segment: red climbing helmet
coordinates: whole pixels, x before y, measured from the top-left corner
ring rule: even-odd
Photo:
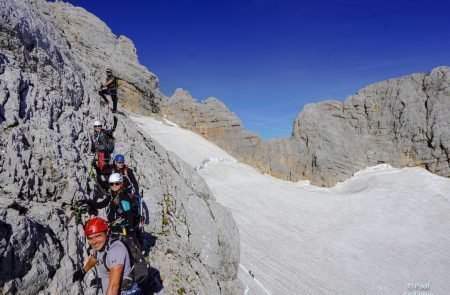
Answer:
[[[85,226],[85,232],[86,236],[90,236],[90,235],[106,231],[108,230],[108,226],[106,222],[106,221],[99,217],[94,217],[87,222]]]

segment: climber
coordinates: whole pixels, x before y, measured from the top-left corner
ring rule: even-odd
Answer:
[[[86,223],[85,232],[90,245],[90,255],[88,261],[84,267],[73,274],[73,282],[82,281],[86,273],[93,267],[97,265],[98,276],[101,280],[103,294],[118,294],[117,291],[109,288],[117,285],[118,280],[122,295],[140,294],[145,295],[164,295],[164,288],[159,271],[149,265],[142,254],[141,249],[136,246],[130,237],[118,236],[111,233],[105,220],[98,217],[94,217]],[[117,261],[123,261],[122,270],[115,268],[115,265],[122,265],[120,262],[116,264],[114,258],[118,258]]]
[[[118,173],[122,175],[123,175],[123,180],[125,189],[126,188],[131,188],[133,194],[138,194],[139,192],[139,188],[138,183],[134,175],[134,173],[132,169],[128,167],[125,163],[125,157],[121,154],[117,154],[114,159],[113,166],[111,172],[114,173]]]
[[[131,190],[124,188],[123,179],[123,175],[114,172],[109,178],[109,182],[111,190],[102,201],[98,202],[97,200],[84,200],[91,208],[98,209],[106,208],[108,224],[110,225],[110,233],[114,238],[118,238],[127,243],[129,249],[133,249],[133,256],[141,255],[143,242],[141,233],[139,229],[140,221],[141,219],[139,207],[140,206],[138,196],[132,194]]]
[[[91,208],[100,209],[107,207],[107,219],[111,226],[111,232],[116,234],[131,235],[139,238],[139,230],[140,214],[138,196],[133,194],[131,190],[124,187],[123,176],[118,173],[112,173],[109,178],[109,183],[111,190],[102,201],[98,202],[99,201],[85,200],[85,201]]]
[[[98,276],[101,280],[103,294],[110,295],[124,295],[133,294],[135,295],[142,294],[138,284],[133,281],[132,277],[133,268],[129,252],[126,245],[122,241],[115,239],[110,235],[106,221],[99,217],[94,217],[86,223],[85,231],[89,244],[92,249],[88,261],[84,267],[73,274],[73,282],[82,281],[86,273],[93,267],[97,265]]]
[[[109,130],[102,128],[102,124],[99,120],[94,122],[94,133],[92,138],[91,136],[91,152],[94,153],[94,158],[92,164],[96,171],[96,179],[99,185],[106,191],[109,189],[107,179],[111,173],[111,169],[110,164],[111,154],[114,150],[114,132],[116,128],[117,124],[117,117],[114,116],[114,121],[113,128]],[[103,180],[102,175],[104,178]]]
[[[101,90],[97,93],[102,97],[104,102],[109,105],[109,102],[105,95],[108,95],[111,97],[113,104],[113,108],[112,112],[117,114],[117,100],[118,102],[117,93],[118,81],[116,77],[114,76],[113,75],[112,71],[109,67],[106,71],[107,76],[106,81],[106,82],[101,84]]]

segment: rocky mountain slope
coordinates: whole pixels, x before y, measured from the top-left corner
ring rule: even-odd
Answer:
[[[344,102],[330,101],[306,105],[296,118],[291,138],[263,141],[256,135],[245,131],[241,121],[218,100],[211,98],[199,103],[184,90],[178,89],[171,98],[163,101],[162,113],[174,122],[199,133],[228,151],[236,158],[257,168],[262,172],[287,180],[310,179],[314,184],[328,186],[344,180],[363,168],[382,163],[388,163],[395,167],[420,166],[442,176],[450,176],[449,160],[450,146],[450,67],[437,67],[428,74],[419,73],[370,85],[360,90],[354,95],[347,98]]]
[[[134,98],[127,101],[129,108],[144,113],[159,111],[158,79],[138,63],[135,46],[125,36],[116,37],[104,23],[86,11],[61,2],[48,3],[43,0],[0,0],[0,273],[0,294],[91,294],[95,291],[83,284],[73,284],[70,279],[73,272],[83,261],[84,239],[73,221],[65,228],[65,221],[70,212],[63,204],[87,197],[87,172],[92,156],[88,154],[93,121],[98,119],[111,127],[112,115],[109,109],[101,106],[97,91],[100,83],[105,79],[104,72],[107,66],[120,74],[122,88],[120,96]],[[150,219],[145,230],[157,239],[150,253],[150,260],[153,266],[161,271],[168,294],[241,294],[241,285],[236,276],[239,259],[239,238],[237,229],[229,211],[216,203],[205,183],[195,172],[173,154],[168,152],[143,133],[122,112],[116,133],[116,151],[125,154],[129,165],[135,168],[139,182],[144,191],[144,200],[149,210]]]

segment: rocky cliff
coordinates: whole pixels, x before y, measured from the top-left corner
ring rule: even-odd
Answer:
[[[366,87],[346,99],[343,103],[332,101],[306,106],[297,118],[294,127],[292,140],[304,143],[307,148],[308,159],[312,160],[305,173],[318,183],[331,184],[351,176],[355,171],[367,166],[388,163],[396,167],[421,166],[441,176],[450,176],[449,162],[450,140],[450,76],[448,67],[434,68],[429,74],[415,74],[374,84]]]
[[[260,138],[256,135],[245,131],[242,123],[239,118],[226,107],[222,102],[215,98],[211,97],[199,103],[185,90],[181,89],[177,89],[170,99],[164,99],[162,104],[161,111],[163,115],[176,122],[182,127],[193,130],[199,133],[207,139],[219,144],[223,148],[235,154],[239,154],[244,156],[250,153],[255,145],[260,142]]]
[[[441,176],[450,176],[449,160],[450,144],[450,69],[446,67],[437,67],[428,74],[417,74],[381,82],[365,87],[343,102],[329,101],[306,105],[296,118],[291,138],[263,141],[258,136],[245,131],[240,120],[216,99],[208,99],[199,103],[184,90],[177,90],[174,95],[163,104],[162,111],[169,119],[206,137],[231,153],[234,157],[255,167],[262,172],[288,180],[310,179],[314,184],[328,186],[347,179],[355,172],[369,166],[386,163],[396,167],[421,166]]]
[[[89,196],[87,172],[91,158],[88,144],[93,121],[98,119],[110,126],[112,118],[109,108],[100,106],[97,91],[106,67],[112,67],[121,80],[122,97],[132,97],[130,108],[146,113],[158,111],[158,79],[139,64],[134,46],[130,40],[122,36],[116,38],[103,22],[84,10],[61,2],[48,3],[43,0],[0,0],[0,294],[92,294],[96,291],[87,286],[87,280],[82,284],[72,284],[71,279],[72,272],[82,264],[85,242],[80,229],[73,221],[65,228],[66,217],[71,213],[64,204]],[[241,294],[241,285],[236,276],[239,259],[239,240],[238,231],[229,212],[216,203],[205,183],[197,174],[174,155],[166,151],[141,131],[121,112],[116,134],[116,151],[125,154],[128,164],[136,170],[139,183],[144,191],[144,201],[149,211],[149,222],[145,229],[156,241],[150,252],[150,261],[165,279],[166,294]]]

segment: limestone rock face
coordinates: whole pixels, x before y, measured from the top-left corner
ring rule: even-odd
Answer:
[[[162,111],[169,119],[186,128],[196,131],[225,149],[238,159],[253,166],[262,172],[284,179],[295,181],[302,179],[310,179],[313,184],[330,186],[349,177],[357,171],[369,166],[386,163],[396,167],[421,166],[441,176],[450,176],[449,159],[450,131],[450,76],[448,67],[437,67],[428,74],[416,74],[367,86],[348,98],[342,103],[338,101],[325,101],[320,103],[306,105],[295,120],[292,137],[288,139],[261,140],[258,136],[245,131],[240,120],[217,99],[208,99],[200,104],[185,91],[179,89],[163,106]]]
[[[157,79],[138,63],[133,44],[124,37],[115,38],[107,27],[94,16],[81,9],[62,3],[48,3],[42,0],[0,0],[0,294],[95,294],[95,290],[87,286],[88,278],[81,284],[71,282],[72,272],[81,266],[86,242],[80,227],[73,220],[66,227],[65,223],[70,211],[66,205],[77,199],[90,197],[88,187],[93,185],[86,175],[93,155],[89,155],[89,139],[94,120],[101,120],[107,128],[112,126],[112,115],[109,108],[100,106],[97,91],[103,76],[106,61],[113,61],[113,70],[123,74],[122,78],[132,91],[141,92],[149,107],[156,106],[149,93],[157,93]],[[183,162],[147,137],[122,112],[116,131],[116,152],[124,154],[129,166],[134,168],[143,194],[149,217],[146,232],[153,235],[155,241],[150,253],[150,262],[163,275],[167,294],[241,294],[242,290],[237,274],[239,259],[239,233],[229,211],[217,204],[200,176]]]
[[[255,134],[245,131],[239,118],[226,107],[222,102],[215,98],[209,98],[199,103],[186,91],[182,89],[177,89],[173,95],[163,104],[161,111],[164,116],[180,125],[181,127],[189,129],[198,133],[217,144],[235,156],[240,160],[245,162],[252,158],[252,154],[255,148],[260,142],[260,138]]]
[[[121,86],[118,90],[118,97],[121,102],[126,102],[125,107],[129,107],[134,111],[139,111],[140,114],[147,114],[159,111],[159,85],[158,78],[138,62],[137,51],[132,41],[128,38],[124,36],[116,37],[105,23],[84,9],[61,2],[48,8],[54,23],[63,34],[69,50],[74,58],[85,61],[83,65],[91,71],[91,79],[97,83],[96,85],[99,91],[101,83],[105,82],[106,77],[105,72],[106,68],[111,68],[115,76],[122,80]]]
[[[357,171],[365,167],[382,163],[388,163],[396,167],[421,166],[441,176],[450,176],[448,147],[450,143],[450,119],[448,115],[450,108],[449,67],[440,67],[431,71],[429,75],[415,74],[374,84],[362,89],[355,95],[348,97],[344,102],[330,101],[306,106],[296,119],[292,141],[304,143],[306,147],[306,159],[312,163],[306,166],[305,175],[317,184],[332,185],[347,178]]]
[[[260,144],[256,146],[253,152],[253,156],[248,156],[249,162],[262,172],[273,176],[279,178],[293,181],[306,178],[305,172],[307,164],[302,160],[306,157],[303,143],[294,141],[287,139],[273,139],[266,141],[260,141]]]

